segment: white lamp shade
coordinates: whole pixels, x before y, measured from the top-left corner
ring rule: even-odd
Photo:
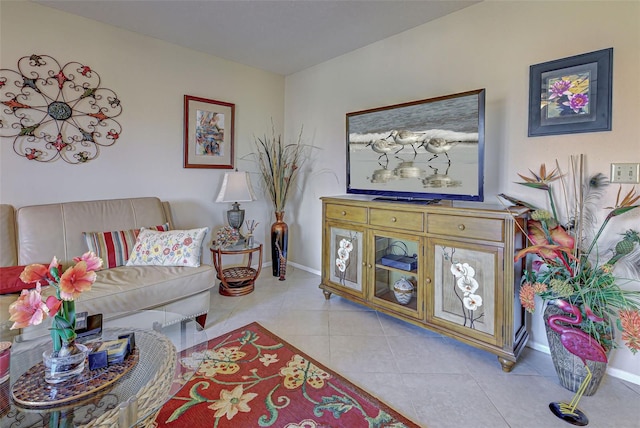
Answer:
[[[251,186],[249,174],[248,172],[240,172],[236,171],[234,172],[229,172],[225,173],[221,189],[216,201],[217,202],[247,202],[257,200]]]

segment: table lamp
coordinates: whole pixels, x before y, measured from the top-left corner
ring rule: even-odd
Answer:
[[[244,217],[245,213],[244,209],[240,209],[240,204],[237,202],[247,202],[256,200],[250,181],[249,172],[240,172],[237,171],[225,173],[220,192],[215,202],[233,202],[232,209],[227,211],[227,219],[230,226],[237,230],[240,235],[240,241],[245,239],[240,233],[240,228],[244,221]]]

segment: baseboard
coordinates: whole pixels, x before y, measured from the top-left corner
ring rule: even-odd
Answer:
[[[321,272],[317,270],[315,270],[306,266],[302,265],[296,263],[288,262],[288,264],[297,268],[316,275],[320,276],[321,274]]]
[[[288,265],[292,266],[305,271],[319,276],[321,275],[321,271],[316,270],[303,265],[288,261],[287,264]],[[263,263],[263,269],[268,266],[272,266],[272,262],[265,262],[267,263]]]
[[[640,385],[640,376],[633,374],[629,372],[608,366],[606,372],[609,375],[613,377],[639,385]],[[533,341],[529,341],[526,346],[533,349],[544,353],[550,355],[550,351],[548,346]]]

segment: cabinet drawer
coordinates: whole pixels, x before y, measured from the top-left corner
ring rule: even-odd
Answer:
[[[329,219],[342,220],[361,223],[366,223],[367,219],[367,208],[333,204],[326,204],[326,217]]]
[[[473,217],[434,214],[427,217],[427,229],[429,233],[452,236],[488,240],[501,242],[503,239],[503,221],[498,219],[477,218]]]
[[[370,224],[375,226],[384,227],[390,227],[398,229],[408,230],[414,232],[424,232],[424,215],[420,212],[410,212],[371,208],[370,213]]]

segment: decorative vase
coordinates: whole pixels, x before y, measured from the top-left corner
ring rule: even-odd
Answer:
[[[43,351],[43,361],[45,368],[45,379],[47,383],[55,384],[72,379],[81,373],[84,369],[86,357],[90,350],[84,345],[76,343],[73,341],[68,343],[63,342],[61,350],[56,353],[52,350]]]
[[[284,281],[285,279],[287,259],[288,235],[288,225],[283,221],[284,211],[280,211],[275,213],[276,221],[271,227],[271,240],[272,260],[273,276],[278,276],[280,281]]]
[[[414,288],[413,284],[404,277],[402,277],[394,283],[393,288],[394,294],[398,302],[403,305],[407,305],[411,300]]]
[[[560,334],[552,330],[548,324],[548,318],[554,314],[567,314],[555,305],[547,305],[544,314],[544,321],[551,357],[561,385],[572,392],[576,392],[587,375],[585,365],[579,357],[571,353],[565,348],[560,339]],[[592,373],[592,377],[585,390],[584,395],[589,396],[593,395],[596,391],[605,374],[607,365],[606,363],[587,360],[585,361]]]

